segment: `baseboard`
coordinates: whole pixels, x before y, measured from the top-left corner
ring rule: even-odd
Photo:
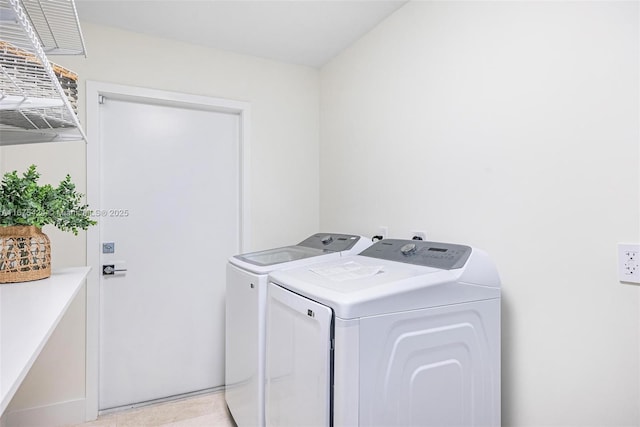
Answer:
[[[13,411],[4,414],[0,420],[0,427],[51,427],[62,426],[72,424],[77,424],[85,422],[85,398],[44,406]]]

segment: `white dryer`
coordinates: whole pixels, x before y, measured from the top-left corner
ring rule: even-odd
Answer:
[[[370,239],[357,235],[318,233],[295,245],[233,256],[227,264],[226,299],[225,398],[229,409],[238,427],[264,426],[265,312],[267,292],[267,274],[277,269],[291,268],[325,260],[337,259],[343,256],[357,254],[371,245]]]
[[[409,240],[381,240],[358,255],[269,274],[267,307],[266,426],[273,426],[500,426],[500,279],[494,264],[484,252],[468,246]]]

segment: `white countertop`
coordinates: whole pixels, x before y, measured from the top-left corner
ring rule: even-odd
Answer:
[[[0,284],[0,415],[2,415],[42,349],[83,284],[91,267],[78,267],[54,271],[50,278],[28,282],[9,284]]]

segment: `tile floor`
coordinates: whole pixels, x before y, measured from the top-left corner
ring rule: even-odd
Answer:
[[[136,408],[110,413],[101,416],[95,421],[80,424],[72,427],[198,427],[237,427],[228,411],[224,398],[224,392],[215,392],[208,394]]]

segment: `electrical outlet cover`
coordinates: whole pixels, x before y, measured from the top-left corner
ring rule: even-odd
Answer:
[[[378,230],[378,235],[382,236],[383,239],[386,239],[388,235],[388,227],[386,226],[380,226]]]
[[[411,235],[410,237],[411,239],[420,238],[416,240],[426,240],[426,232],[421,230],[415,231],[411,231]]]
[[[640,284],[640,244],[618,244],[618,277],[621,282],[634,283]]]

